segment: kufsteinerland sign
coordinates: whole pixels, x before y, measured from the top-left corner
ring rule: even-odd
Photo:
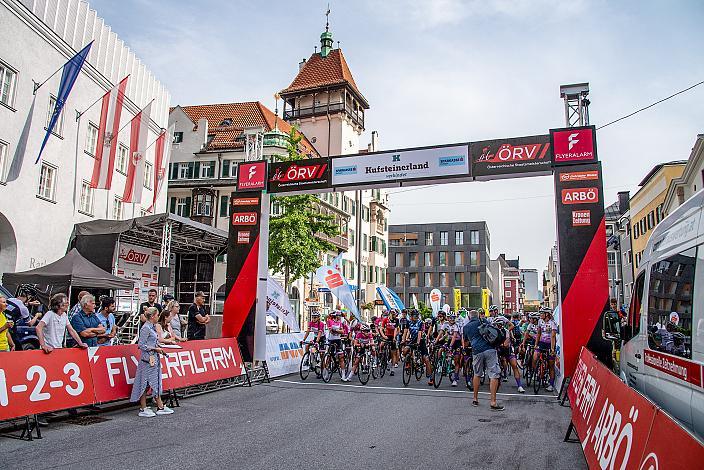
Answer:
[[[332,186],[339,186],[380,183],[387,183],[391,186],[397,183],[410,180],[470,176],[469,149],[468,144],[456,144],[454,145],[372,153],[346,157],[332,158]]]

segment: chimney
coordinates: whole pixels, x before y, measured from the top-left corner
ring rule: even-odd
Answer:
[[[629,191],[622,191],[617,193],[618,197],[618,203],[619,215],[622,215],[629,210],[630,206],[630,195]]]
[[[301,62],[299,64],[299,71],[302,70],[302,69],[306,63],[306,59],[304,57]]]

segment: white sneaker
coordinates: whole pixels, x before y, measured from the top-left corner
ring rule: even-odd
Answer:
[[[165,407],[161,409],[157,409],[156,414],[159,415],[166,415],[174,413],[174,410],[166,406],[163,406]]]
[[[525,391],[525,389],[521,386],[518,387],[518,392],[520,393],[524,393]]]
[[[546,388],[546,391],[550,392],[554,392],[554,387],[552,385],[548,385]]]
[[[154,417],[157,415],[149,408],[141,409],[140,407],[140,410],[138,414],[139,417]]]
[[[452,387],[457,387],[458,384],[456,380],[453,380],[451,384]]]

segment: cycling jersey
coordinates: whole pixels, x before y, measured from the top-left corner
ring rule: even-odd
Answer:
[[[312,333],[314,337],[317,337],[317,334],[322,331],[323,333],[325,330],[325,325],[322,321],[318,320],[317,322],[310,322],[308,325],[308,330]]]
[[[371,343],[373,339],[371,332],[367,333],[366,333],[359,331],[355,334],[354,338],[360,345],[365,346],[371,344]]]
[[[424,324],[421,320],[411,321],[406,324],[409,331],[409,337],[411,341],[415,342],[418,340],[418,336],[420,332],[424,331]]]
[[[381,326],[384,330],[385,335],[390,339],[393,339],[396,329],[398,325],[398,320],[387,317],[381,321]]]
[[[330,318],[326,321],[327,329],[327,340],[339,340],[341,332],[344,330],[342,322],[338,320],[334,320]]]
[[[541,333],[540,337],[539,342],[550,343],[551,341],[552,331],[557,331],[557,327],[556,323],[552,320],[544,321],[541,319],[538,323],[538,330],[539,328]]]
[[[448,332],[447,341],[449,343],[453,341],[453,338],[455,341],[454,345],[461,344],[460,337],[460,329],[456,322],[453,324],[447,323],[447,334]],[[456,333],[458,338],[454,338],[455,335]]]
[[[535,340],[536,334],[537,336],[538,325],[533,323],[529,323],[526,328],[525,333],[525,334],[529,339],[534,340]]]

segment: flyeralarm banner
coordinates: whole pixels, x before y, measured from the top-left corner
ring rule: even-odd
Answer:
[[[317,159],[306,159],[294,161],[273,163],[269,166],[268,181],[268,192],[273,193],[294,192],[298,191],[319,189],[323,190],[331,188],[330,158],[319,158]]]
[[[553,151],[553,163],[556,165],[568,165],[578,163],[597,162],[596,131],[594,126],[585,126],[583,127],[573,127],[550,130],[550,140]]]
[[[332,186],[351,186],[364,184],[387,183],[390,187],[402,182],[420,179],[427,180],[455,177],[471,177],[468,144],[458,144],[454,145],[371,153],[355,156],[332,158]]]
[[[508,176],[515,177],[525,173],[529,176],[551,173],[552,154],[550,150],[550,135],[538,135],[524,137],[500,139],[475,142],[470,143],[470,151],[472,159],[473,175],[478,179],[494,179]]]

